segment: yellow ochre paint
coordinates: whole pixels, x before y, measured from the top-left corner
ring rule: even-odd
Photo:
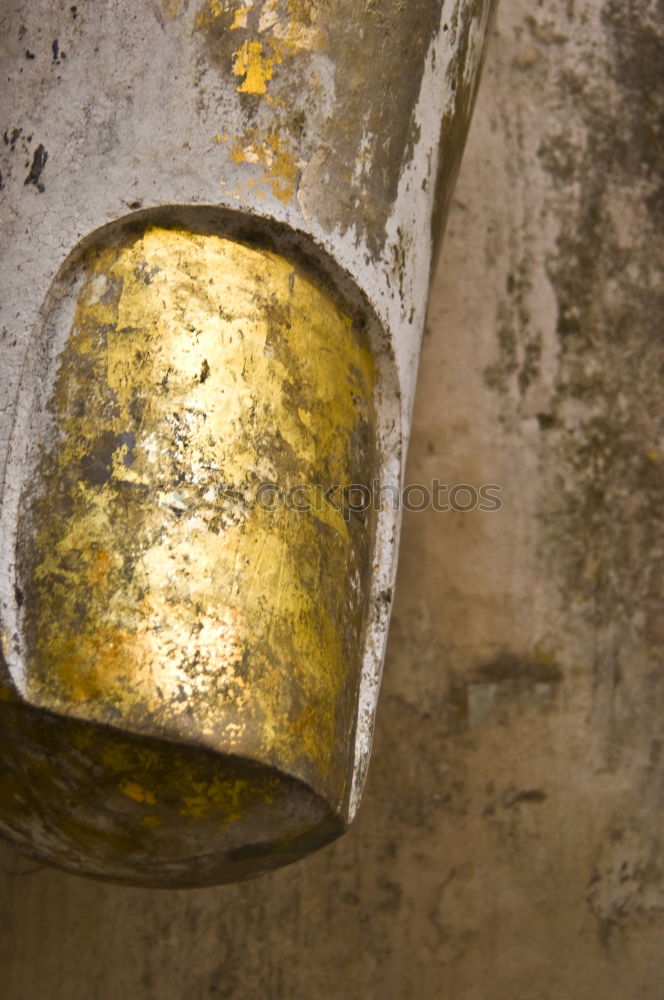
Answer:
[[[233,196],[240,200],[249,190],[255,197],[262,198],[269,194],[283,202],[291,202],[297,190],[302,162],[298,154],[299,142],[290,118],[291,100],[289,81],[304,74],[318,80],[316,69],[309,65],[312,54],[322,50],[324,42],[317,12],[311,5],[287,0],[271,0],[258,5],[243,3],[238,0],[206,0],[195,19],[194,30],[206,34],[224,73],[241,80],[234,89],[240,94],[261,99],[261,113],[250,126],[231,136],[219,132],[214,136],[217,145],[232,139],[231,158],[235,163],[260,166],[262,173],[257,176],[236,178]],[[283,64],[284,70],[277,79],[276,69]],[[233,40],[229,47],[227,40],[231,32]],[[219,180],[225,188],[227,181],[225,177]]]
[[[244,77],[243,83],[235,89],[240,93],[258,95],[265,94],[267,90],[267,82],[272,79],[274,66],[282,60],[276,52],[271,55],[265,55],[263,44],[259,41],[252,41],[246,40],[235,54],[233,65],[233,75]]]
[[[292,198],[297,183],[298,167],[294,153],[284,144],[278,134],[268,134],[263,141],[255,131],[247,133],[242,142],[236,141],[233,145],[230,157],[235,163],[256,163],[265,168],[262,179],[262,183],[271,187],[273,195],[280,200],[286,202]]]

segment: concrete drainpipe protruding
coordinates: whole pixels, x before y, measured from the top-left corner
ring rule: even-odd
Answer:
[[[446,212],[472,109],[493,0],[386,0],[368,5],[290,0],[174,0],[79,7],[19,0],[0,13],[10,81],[0,100],[7,128],[2,154],[2,323],[15,337],[5,361],[8,404],[0,414],[3,477],[0,694],[0,831],[21,850],[78,873],[145,886],[187,886],[241,880],[293,861],[342,833],[357,810],[366,772],[396,565],[401,480],[433,252],[432,235]]]

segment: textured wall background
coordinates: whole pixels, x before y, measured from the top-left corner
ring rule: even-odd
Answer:
[[[662,312],[661,255],[663,213],[661,155],[663,36],[662,4],[645,0],[502,0],[475,119],[436,277],[422,362],[409,469],[410,482],[501,483],[504,505],[500,513],[410,513],[405,518],[399,581],[369,786],[358,823],[343,840],[309,860],[252,884],[194,892],[148,892],[93,884],[38,867],[4,849],[0,856],[0,994],[7,1000],[170,1000],[211,998],[449,1000],[658,1000],[664,988],[664,844],[664,700],[662,592],[662,345],[656,330]]]

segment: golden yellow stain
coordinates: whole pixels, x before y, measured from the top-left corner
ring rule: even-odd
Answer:
[[[120,784],[119,788],[122,794],[136,802],[154,805],[156,804],[156,798],[154,794],[148,790],[133,782],[127,781]]]
[[[5,766],[0,771],[0,812],[4,824],[32,831],[30,847],[48,860],[76,870],[142,884],[211,884],[246,876],[280,864],[279,847],[315,828],[326,817],[310,796],[304,809],[290,782],[268,767],[259,767],[234,756],[219,756],[171,741],[145,741],[109,726],[99,726],[1,703],[0,749]],[[271,859],[259,850],[254,862],[249,861],[257,830],[276,845]],[[235,857],[238,847],[243,849],[237,863]],[[47,823],[47,840],[40,833]]]
[[[196,16],[194,23],[194,30],[204,30],[214,23],[217,19],[221,17],[224,11],[221,0],[207,0],[201,8]]]
[[[164,821],[162,818],[155,816],[145,816],[141,821],[142,826],[149,828],[154,829],[158,828],[163,825]]]
[[[264,169],[260,183],[269,186],[274,196],[285,203],[291,199],[296,188],[299,171],[295,154],[283,141],[278,134],[269,134],[262,140],[256,132],[248,134],[243,141],[235,141],[230,156],[235,163],[257,164]]]
[[[90,586],[105,587],[108,585],[108,580],[111,567],[111,557],[107,551],[102,549],[96,552],[95,557],[87,572],[87,580]]]
[[[340,795],[346,779],[362,655],[362,629],[373,539],[372,512],[363,520],[320,500],[323,489],[337,483],[370,482],[374,471],[373,361],[363,334],[334,298],[280,256],[214,236],[155,226],[116,245],[92,247],[82,263],[78,304],[51,401],[58,443],[44,454],[19,541],[27,573],[26,630],[32,641],[27,684],[32,701],[56,711],[149,734],[157,732],[268,763]],[[258,490],[271,482],[284,492],[300,483],[316,489],[319,502],[309,511],[252,502]],[[203,808],[191,791],[189,809]]]
[[[237,30],[241,28],[245,28],[247,24],[247,15],[251,10],[253,5],[249,3],[249,5],[237,8],[233,13],[233,20],[231,26],[231,30]]]
[[[262,4],[249,28],[249,15],[254,6],[238,0],[206,0],[195,19],[195,30],[209,35],[210,44],[219,52],[225,51],[219,40],[228,30],[240,33],[241,42],[229,56],[223,56],[224,70],[243,81],[236,87],[238,93],[260,98],[267,115],[259,129],[253,125],[233,135],[233,162],[258,165],[262,170],[262,175],[237,180],[231,196],[240,201],[247,192],[261,200],[269,194],[283,202],[291,201],[296,192],[300,173],[299,140],[290,127],[291,94],[282,84],[270,87],[277,66],[284,64],[283,81],[308,72],[313,81],[319,80],[315,68],[307,63],[311,54],[324,49],[324,31],[315,5],[284,0],[271,0]],[[227,142],[229,136],[216,133],[216,143]],[[226,178],[221,178],[219,183],[226,188]]]
[[[162,0],[162,9],[164,17],[168,20],[176,19],[183,11],[187,5],[187,0]]]
[[[253,40],[261,42],[273,51],[278,50],[281,58],[291,57],[301,53],[309,53],[322,50],[324,46],[324,30],[322,25],[324,21],[315,5],[310,2],[268,0],[261,4],[257,27]],[[243,0],[205,0],[194,20],[194,31],[208,32],[212,27],[218,28],[220,24],[234,31],[248,29],[248,14],[253,10],[254,5]]]
[[[272,79],[274,66],[282,61],[278,53],[274,52],[266,56],[262,42],[255,40],[251,41],[246,40],[235,54],[232,71],[234,75],[244,77],[242,84],[236,88],[239,93],[258,95],[265,94],[267,90],[267,83]]]

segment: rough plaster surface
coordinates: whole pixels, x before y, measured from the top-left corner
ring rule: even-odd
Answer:
[[[664,856],[662,843],[664,727],[661,492],[664,451],[659,401],[663,353],[655,332],[661,311],[661,179],[655,150],[661,114],[662,18],[656,3],[553,0],[545,5],[503,0],[433,294],[421,368],[408,472],[410,482],[501,483],[504,507],[499,513],[406,513],[399,576],[370,780],[357,823],[345,838],[313,858],[253,884],[194,892],[148,892],[95,885],[36,866],[4,850],[0,875],[0,991],[7,1000],[90,1000],[210,998],[524,1000],[659,1000],[664,988]]]

